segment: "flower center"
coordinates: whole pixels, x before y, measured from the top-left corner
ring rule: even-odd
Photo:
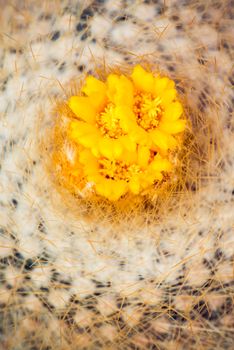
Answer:
[[[158,126],[160,118],[161,118],[162,111],[161,100],[159,97],[153,98],[153,96],[149,93],[137,93],[137,94],[134,99],[134,105],[133,109],[137,117],[137,123],[143,128],[147,131],[155,128]]]
[[[111,103],[109,103],[106,107],[104,111],[97,116],[96,121],[97,126],[100,130],[103,136],[108,136],[111,138],[115,138],[115,139],[125,134],[123,130],[120,125],[120,119],[117,114],[115,108],[115,106]]]
[[[111,160],[103,158],[99,160],[99,171],[101,175],[108,179],[117,180],[123,180],[127,182],[129,182],[132,177],[133,176],[142,172],[141,168],[138,165],[134,164],[129,164],[119,160]]]

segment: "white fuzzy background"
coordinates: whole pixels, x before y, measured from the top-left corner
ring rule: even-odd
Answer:
[[[0,349],[28,350],[85,349],[232,349],[234,340],[233,295],[234,162],[233,111],[234,99],[233,90],[233,1],[182,0],[170,1],[104,1],[14,1],[1,2],[0,25],[0,270]],[[92,71],[95,61],[104,59],[109,65],[130,63],[145,56],[177,81],[179,87],[185,86],[190,109],[196,108],[213,120],[214,128],[219,135],[211,167],[217,171],[204,186],[191,194],[191,201],[184,201],[168,217],[156,222],[154,217],[138,228],[130,222],[127,232],[120,232],[107,220],[97,225],[72,216],[51,185],[43,163],[44,158],[37,146],[37,137],[45,132],[38,121],[41,110],[49,122],[53,99],[59,96],[64,97],[63,87],[73,78],[79,79],[82,72]]]

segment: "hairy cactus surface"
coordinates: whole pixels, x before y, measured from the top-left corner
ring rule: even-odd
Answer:
[[[0,1],[0,237],[0,350],[165,350],[232,350],[234,342],[233,289],[234,225],[234,139],[233,46],[233,1],[229,0],[84,0],[31,0]]]

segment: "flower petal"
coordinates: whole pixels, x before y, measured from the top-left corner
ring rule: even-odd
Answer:
[[[127,185],[124,181],[120,180],[116,181],[108,179],[105,179],[103,176],[102,179],[99,183],[96,184],[96,189],[97,193],[103,196],[112,201],[116,201],[117,200],[123,195],[127,192]]]
[[[173,136],[169,134],[167,134],[168,141],[168,145],[169,149],[173,150],[174,149],[178,146],[179,143],[177,139]]]
[[[78,136],[86,135],[87,134],[94,133],[96,132],[96,128],[94,125],[86,123],[82,121],[72,121],[70,124],[70,129],[71,133],[70,133],[73,137],[74,138]]]
[[[139,146],[138,149],[138,164],[142,167],[147,167],[149,161],[150,155],[150,151],[148,147],[143,146]]]
[[[75,141],[81,144],[86,147],[92,147],[97,141],[99,135],[98,131],[95,126],[81,121],[74,121],[70,123],[70,131],[69,133],[71,138]]]
[[[171,122],[167,121],[162,121],[160,124],[160,131],[162,131],[169,134],[176,134],[185,130],[186,124],[186,120],[179,119],[179,120]]]
[[[172,103],[167,106],[163,114],[163,116],[162,120],[167,119],[165,120],[171,121],[175,121],[179,119],[183,112],[183,108],[181,103],[177,101]]]
[[[92,148],[91,146],[91,151],[94,157],[99,157],[100,155],[99,147],[98,146],[98,141]]]
[[[118,140],[113,140],[113,155],[115,159],[119,159],[119,158],[123,152],[123,146],[120,141],[121,140],[116,139]]]
[[[124,150],[118,159],[119,160],[120,160],[126,163],[131,164],[137,163],[137,153],[135,151],[131,152],[133,151]]]
[[[85,81],[85,85],[83,86],[81,91],[85,93],[87,96],[91,96],[93,93],[106,91],[106,87],[105,83],[99,80],[92,76],[88,76]]]
[[[87,163],[85,164],[84,171],[85,175],[89,177],[89,179],[92,179],[92,182],[95,176],[95,179],[98,174],[98,163],[93,161],[94,162]]]
[[[154,144],[155,145],[163,150],[168,150],[169,146],[168,143],[168,139],[167,134],[166,134],[162,131],[158,129],[151,131],[150,134],[151,139]]]
[[[100,153],[105,157],[109,159],[111,159],[113,156],[113,140],[110,139],[106,137],[101,137],[98,142]]]
[[[161,101],[162,105],[166,108],[168,105],[172,103],[175,98],[177,94],[177,91],[174,89],[169,89],[171,90],[167,90],[163,93],[161,97]]]
[[[97,176],[98,174],[99,168],[98,161],[92,154],[89,150],[83,150],[80,154],[79,159],[80,163],[84,165],[84,172],[87,177],[88,175],[90,179],[91,176]]]
[[[96,160],[93,156],[89,150],[85,149],[80,152],[79,159],[80,163],[86,165],[86,164],[94,161],[96,162]]]
[[[119,76],[115,74],[110,74],[107,79],[107,95],[110,101],[116,105],[123,105],[132,106],[133,104],[133,87],[132,83],[127,77],[123,76],[124,75]]]
[[[129,182],[129,187],[132,193],[134,194],[138,194],[140,191],[140,182],[138,177],[136,176],[134,176],[134,178],[133,176]]]
[[[77,120],[72,122],[71,121],[69,134],[74,141],[79,142],[80,142],[80,140],[86,137],[90,137],[94,140],[93,141],[97,139],[98,135],[98,131],[94,125],[90,124],[80,121]]]
[[[91,123],[95,121],[96,116],[96,112],[94,107],[90,101],[91,100],[87,97],[81,96],[73,96],[69,99],[68,104],[68,105],[77,117],[89,123]]]
[[[148,145],[149,143],[149,136],[147,132],[142,128],[137,125],[129,132],[129,138],[138,143],[142,145]]]
[[[102,180],[96,184],[95,189],[96,187],[96,192],[100,195],[105,196],[103,197],[109,198],[110,195],[112,191],[113,181],[114,180],[109,180],[102,177]]]
[[[145,92],[151,93],[153,92],[154,84],[154,78],[152,74],[146,71],[139,65],[138,65],[134,67],[134,68],[131,76],[134,83],[134,84],[138,90]]]
[[[103,110],[107,103],[106,87],[105,83],[99,80],[92,76],[88,76],[85,81],[85,84],[81,91],[87,95],[90,99],[91,104],[94,106],[97,112],[101,112]]]
[[[170,78],[164,77],[157,77],[156,79],[155,77],[153,91],[154,95],[159,96],[161,97],[163,94],[165,90],[168,86],[169,82],[172,82],[168,79]]]
[[[95,184],[100,183],[103,181],[103,176],[99,174],[99,172],[96,173],[93,173],[87,174],[87,179],[90,183],[91,182]],[[99,171],[99,169],[97,170]]]
[[[109,197],[110,200],[115,201],[117,200],[123,195],[127,192],[127,183],[125,181],[119,180],[117,181],[113,181],[112,191]]]
[[[96,92],[98,93],[93,93],[90,97],[91,104],[93,105],[97,113],[103,112],[108,102],[107,96],[106,95],[101,93],[102,92]]]
[[[79,137],[79,143],[85,147],[92,149],[96,144],[98,140],[97,136],[96,139],[93,134],[89,134],[87,135],[86,135]]]
[[[131,139],[130,139],[128,135],[124,136],[121,136],[119,139],[119,140],[125,149],[130,152],[135,152],[136,148],[136,143]]]
[[[157,172],[167,171],[171,171],[172,167],[172,165],[167,158],[163,158],[157,155],[151,164],[152,169]]]
[[[116,106],[115,111],[116,115],[118,116],[120,121],[120,125],[124,132],[129,132],[134,126],[136,124],[135,119],[135,115],[132,110],[129,106],[125,106],[121,105],[123,106]]]

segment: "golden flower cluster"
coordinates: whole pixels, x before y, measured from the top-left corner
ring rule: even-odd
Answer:
[[[180,143],[181,135],[186,126],[186,121],[183,117],[183,108],[178,99],[174,82],[167,77],[157,76],[143,69],[139,64],[133,68],[132,74],[128,76],[121,74],[109,74],[104,82],[92,76],[87,76],[79,95],[70,97],[68,104],[71,111],[68,129],[68,138],[76,144],[79,151],[77,162],[73,167],[76,173],[82,172],[86,183],[92,191],[114,202],[127,193],[140,194],[144,190],[165,179],[174,168],[170,158]]]

